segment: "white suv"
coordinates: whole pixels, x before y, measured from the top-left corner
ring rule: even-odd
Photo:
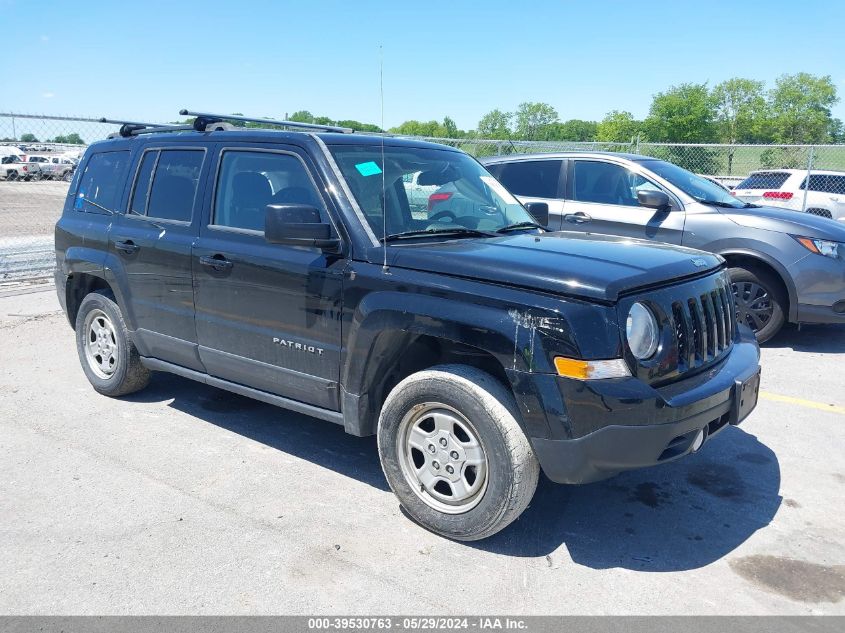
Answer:
[[[807,170],[785,169],[753,171],[748,177],[735,187],[733,194],[740,200],[751,203],[783,207],[799,211],[805,208],[808,213],[845,222],[845,172],[814,170],[807,177]]]

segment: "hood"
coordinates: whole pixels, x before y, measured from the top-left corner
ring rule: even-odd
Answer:
[[[719,212],[737,224],[744,227],[780,232],[800,236],[845,242],[845,223],[799,211],[768,206],[753,208],[742,208],[736,209],[718,208]]]
[[[723,261],[719,256],[692,249],[653,242],[587,233],[561,232],[538,235],[531,233],[513,234],[495,238],[465,239],[434,243],[407,244],[393,248],[388,260],[392,266],[469,278],[610,302],[616,301],[620,294],[640,287],[654,285],[707,272],[719,268]]]

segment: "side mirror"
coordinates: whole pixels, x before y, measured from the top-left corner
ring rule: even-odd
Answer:
[[[325,251],[335,251],[341,242],[332,236],[331,226],[321,220],[319,210],[308,205],[290,204],[271,204],[266,207],[265,216],[265,240],[270,243],[293,246],[317,247]]]
[[[637,198],[641,206],[652,208],[659,210],[668,211],[671,209],[671,199],[665,192],[658,190],[637,190]]]
[[[526,209],[536,222],[542,226],[547,227],[549,223],[549,209],[547,203],[543,203],[536,202],[526,204]]]

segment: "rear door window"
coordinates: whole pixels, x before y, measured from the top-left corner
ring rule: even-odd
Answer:
[[[130,214],[145,215],[151,218],[187,223],[191,221],[195,198],[205,153],[201,147],[194,149],[172,149],[152,150],[145,152],[138,172],[130,206]]]
[[[736,186],[736,189],[780,189],[791,175],[787,172],[758,172],[751,175]]]
[[[562,160],[543,160],[541,161],[519,161],[496,166],[495,174],[500,182],[513,194],[522,196],[553,199],[558,197],[558,190]]]
[[[129,150],[125,151],[101,152],[91,155],[79,180],[74,201],[74,209],[86,212],[114,212],[119,203],[126,177],[126,172],[129,160]]]

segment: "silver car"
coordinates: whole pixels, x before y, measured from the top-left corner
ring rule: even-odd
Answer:
[[[481,160],[488,170],[523,203],[548,203],[551,230],[575,230],[680,244],[720,254],[729,263],[738,318],[749,325],[762,343],[776,334],[785,322],[826,323],[845,323],[845,224],[796,211],[745,203],[711,182],[673,164],[647,156],[596,152],[576,153],[562,153],[495,157]]]

